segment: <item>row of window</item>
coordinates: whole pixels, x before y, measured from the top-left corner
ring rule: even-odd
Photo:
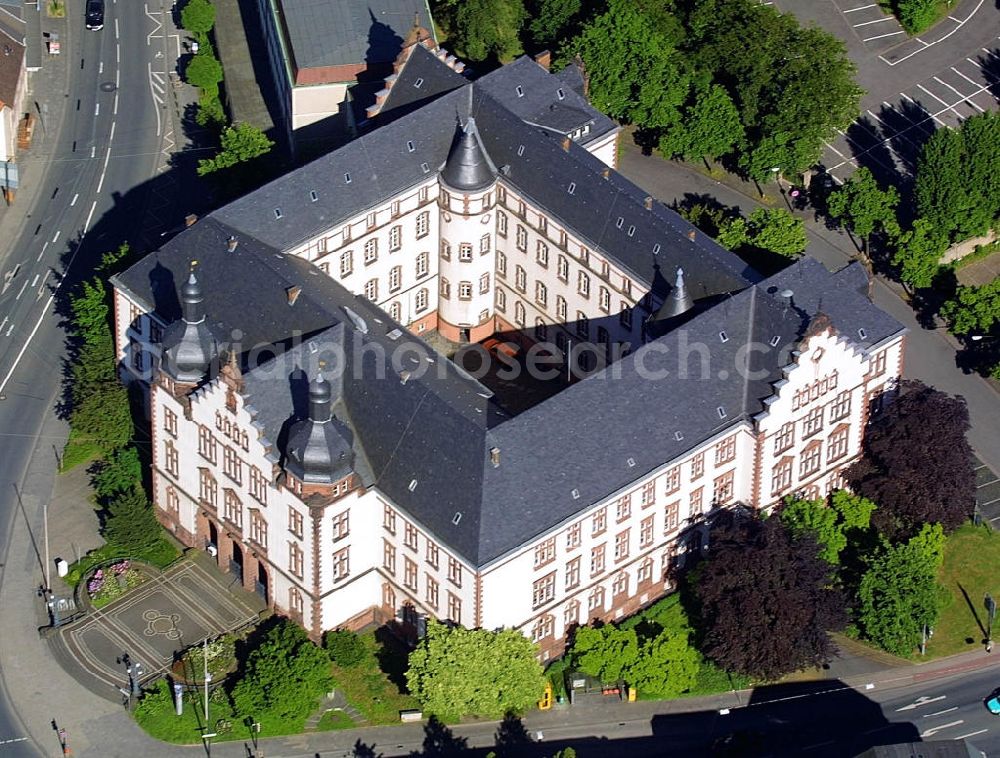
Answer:
[[[462,601],[458,596],[450,591],[447,591],[447,612],[446,619],[457,624],[462,624]],[[439,590],[437,582],[432,577],[427,576],[426,592],[425,597],[427,604],[437,610],[439,599]],[[394,609],[398,608],[395,590],[392,585],[387,582],[383,584],[382,601],[384,606]],[[407,605],[412,613],[412,606],[408,602],[404,608],[404,618],[406,617]]]
[[[849,417],[851,410],[851,390],[845,390],[836,396],[834,400],[826,406],[819,406],[810,410],[801,422],[802,428],[802,440],[813,436],[822,430],[827,407],[829,410],[829,419],[832,424]],[[786,422],[774,436],[774,454],[780,454],[791,448],[795,443],[795,422]]]
[[[419,531],[412,523],[400,518],[404,526],[403,539],[404,547],[416,554],[419,547]],[[438,570],[440,563],[440,550],[438,545],[424,535],[425,547],[425,560],[432,569]],[[383,568],[393,576],[396,572],[396,548],[390,541],[384,540]],[[461,562],[449,555],[448,560],[448,580],[457,587],[462,587],[463,573]],[[395,536],[397,532],[397,515],[395,510],[387,504],[383,504],[383,528],[391,535]]]
[[[458,300],[472,300],[474,289],[473,283],[468,281],[461,281],[458,286]],[[489,273],[483,273],[479,279],[479,294],[489,294],[491,286],[491,278]],[[445,278],[441,276],[440,283],[440,296],[444,299],[450,299],[451,293],[451,286],[449,281]]]
[[[799,479],[805,479],[818,472],[822,463],[823,444],[821,440],[816,440],[805,447],[799,461]],[[833,431],[826,443],[826,458],[827,464],[831,464],[845,456],[848,452],[850,425],[844,424]],[[772,495],[776,496],[785,492],[791,486],[794,456],[786,456],[775,464],[772,470]]]
[[[467,242],[459,243],[459,249],[458,260],[461,262],[471,262],[473,259],[473,245]],[[480,237],[479,246],[479,255],[486,255],[491,251],[491,234],[485,234]],[[452,256],[452,247],[450,242],[442,237],[440,244],[441,258],[446,261],[450,261]]]

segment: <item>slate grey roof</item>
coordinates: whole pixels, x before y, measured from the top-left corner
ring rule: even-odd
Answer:
[[[366,486],[377,488],[475,566],[488,564],[738,420],[759,413],[788,356],[782,352],[803,334],[812,316],[822,310],[840,331],[866,348],[903,328],[865,298],[866,276],[856,263],[833,275],[808,257],[761,283],[754,271],[614,171],[607,175],[602,162],[552,129],[523,122],[506,106],[506,88],[520,77],[500,71],[461,86],[209,215],[113,280],[167,323],[180,318],[176,288],[197,258],[208,324],[223,347],[238,341],[249,406],[276,462],[295,421],[305,417],[308,381],[323,359],[344,370],[330,375],[334,418],[351,431],[355,470]],[[445,163],[452,141],[452,127],[474,117],[484,150],[508,182],[578,236],[598,255],[606,255],[642,281],[662,301],[679,266],[684,268],[686,289],[704,310],[608,369],[571,387],[517,417],[507,418],[487,390],[363,298],[354,296],[307,261],[282,253],[429,177]],[[710,373],[682,375],[672,363],[685,344],[705,343],[710,355]],[[734,369],[737,352],[750,341],[767,347],[774,336],[778,346],[752,355],[756,378],[746,379]],[[403,339],[416,350],[400,371],[388,358]],[[642,367],[669,370],[665,376],[644,376]],[[499,467],[490,462],[493,447],[500,450]],[[794,290],[791,305],[777,293]]]
[[[496,168],[483,146],[473,117],[469,116],[466,120],[465,124],[456,129],[452,145],[440,175],[443,182],[450,188],[461,191],[476,191],[484,189],[496,180]]]
[[[441,95],[451,91],[468,83],[466,78],[441,62],[434,53],[420,44],[416,44],[403,68],[392,81],[392,85],[386,98],[378,112],[378,123],[382,124],[408,114]]]
[[[371,0],[367,2],[352,0],[271,0],[278,3],[287,33],[287,37],[296,68],[300,69],[366,63],[370,64],[391,63],[399,53],[403,39],[412,27],[416,16],[425,28],[432,28],[427,7],[423,0]]]

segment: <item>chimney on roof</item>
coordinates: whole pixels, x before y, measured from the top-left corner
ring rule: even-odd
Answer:
[[[198,216],[195,214],[189,214],[184,218],[185,227],[189,227],[194,225],[198,221]]]
[[[562,149],[567,152],[569,152],[571,141],[570,136],[563,136],[561,143]]]
[[[547,71],[549,71],[551,66],[551,51],[545,50],[536,54],[534,57],[535,62],[540,66]]]
[[[604,166],[606,167],[602,168],[601,173],[602,177],[607,180],[610,176],[610,167]]]
[[[785,300],[786,307],[793,307],[793,300],[794,292],[790,289],[787,288],[779,292],[780,297]]]
[[[689,240],[694,241],[696,238],[696,230],[692,229],[688,231],[687,236]]]
[[[238,240],[235,236],[231,235],[227,240],[227,249],[229,253],[235,252],[239,244]]]
[[[500,449],[497,447],[490,447],[490,459],[491,463],[494,468],[498,468],[500,464]]]
[[[653,207],[653,200],[652,196],[647,195],[644,199],[643,203],[646,210],[651,211]]]
[[[286,289],[287,301],[289,306],[293,306],[296,302],[301,292],[301,287],[297,285],[290,286]]]

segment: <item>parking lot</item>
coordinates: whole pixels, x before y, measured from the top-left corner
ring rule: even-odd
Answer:
[[[977,502],[981,516],[995,529],[1000,529],[1000,477],[977,458],[976,459]]]
[[[940,126],[958,126],[965,118],[996,108],[1000,99],[1000,45],[990,49],[984,47],[977,53],[936,72],[896,95],[894,103],[884,99],[877,110],[867,107],[856,123],[827,143],[821,161],[835,179],[842,182],[860,165],[866,166],[881,179],[895,183],[912,172],[921,147],[933,131]]]
[[[859,40],[864,43],[865,47],[875,52],[887,50],[905,39],[906,33],[894,16],[882,10],[878,3],[870,2],[870,0],[834,0],[834,3]]]

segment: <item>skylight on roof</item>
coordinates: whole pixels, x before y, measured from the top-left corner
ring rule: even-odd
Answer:
[[[565,98],[565,93],[563,89],[558,87],[557,92],[557,96],[559,100],[561,100]]]
[[[413,141],[408,140],[406,143],[407,150],[411,153],[415,151],[415,147]]]
[[[274,212],[275,219],[280,219],[284,216],[283,215],[281,211],[280,208],[275,208],[273,212]]]
[[[661,244],[657,243],[653,245],[653,254],[656,255],[660,252],[661,248]]]
[[[630,468],[635,467],[636,463],[635,459],[632,457],[628,457],[626,463],[627,461],[627,464]]]
[[[421,164],[421,168],[424,174],[429,172],[429,165],[425,162]]]
[[[462,513],[460,512],[456,512],[452,519],[452,523],[457,526],[460,522],[462,518]]]
[[[421,77],[415,80],[413,84],[414,88],[418,88],[419,89],[422,85],[424,81],[425,80]]]
[[[627,235],[630,237],[634,236],[635,230],[636,232],[636,228],[634,225],[630,225],[629,230],[628,228]]]
[[[351,177],[350,173],[346,173],[345,172],[344,177],[345,184],[350,184],[351,182]]]
[[[571,497],[575,500],[580,498],[580,492],[578,489],[574,488],[571,492]]]
[[[864,328],[860,328],[859,327],[858,332],[859,337],[863,340],[867,338],[867,333],[865,329]]]
[[[408,491],[412,492],[416,489],[417,485],[417,479],[412,479],[408,486]]]
[[[523,155],[524,151],[524,145],[522,144],[518,146],[517,154],[519,157]]]
[[[311,190],[309,194],[312,202],[316,202],[318,199],[318,194],[315,190]]]
[[[618,217],[616,224],[616,228],[621,229],[623,226],[624,222],[624,218],[622,217]]]
[[[729,338],[725,331],[720,331],[719,334],[720,341],[724,343],[728,342]]]
[[[684,437],[683,436],[682,432],[678,431],[675,431],[674,436],[676,441],[682,441]]]
[[[717,412],[720,419],[722,419],[726,418],[727,414],[725,408],[721,406],[720,406],[718,407],[717,408]]]
[[[567,190],[569,194],[574,194],[576,187],[576,183],[572,181],[569,185]]]
[[[777,336],[777,335],[772,337],[770,341],[770,345],[773,347],[777,346],[780,341],[780,336]]]
[[[524,96],[524,91],[522,86],[518,84],[515,88],[515,91],[518,97],[520,98]]]

